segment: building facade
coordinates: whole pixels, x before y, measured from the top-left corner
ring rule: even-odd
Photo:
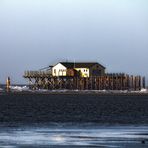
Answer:
[[[76,63],[68,62],[60,62],[58,63],[54,66],[52,68],[52,76],[56,77],[63,76],[74,76],[87,77],[96,76],[100,76],[105,74],[105,67],[98,63],[86,63],[82,62],[77,63],[76,61]]]

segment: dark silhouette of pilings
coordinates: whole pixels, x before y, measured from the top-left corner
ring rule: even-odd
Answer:
[[[77,77],[69,76],[54,77],[48,72],[40,72],[26,71],[23,77],[29,80],[30,87],[31,85],[33,89],[50,89],[48,90],[57,89],[68,89],[73,90],[77,89],[80,90],[135,90],[133,91],[140,90],[141,88],[145,88],[145,77],[137,76],[130,75],[122,73],[118,73],[106,74],[102,76],[96,76],[84,78],[85,77],[75,76]]]

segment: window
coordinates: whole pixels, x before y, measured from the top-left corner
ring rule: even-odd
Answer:
[[[54,73],[56,74],[56,69],[54,69]]]

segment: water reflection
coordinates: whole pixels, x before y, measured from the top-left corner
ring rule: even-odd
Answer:
[[[132,126],[86,126],[69,126],[64,125],[64,127],[60,125],[58,126],[49,126],[45,125],[47,126],[32,126],[24,127],[26,126],[14,127],[1,127],[0,130],[0,147],[9,147],[13,148],[18,147],[50,147],[48,146],[57,147],[89,147],[93,146],[94,147],[148,147],[148,141],[147,143],[148,135],[148,127],[146,126],[140,126],[136,127]],[[145,144],[141,142],[144,140]]]

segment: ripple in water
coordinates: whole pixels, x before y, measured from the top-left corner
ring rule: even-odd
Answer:
[[[35,126],[22,127],[24,126],[18,127],[4,127],[0,129],[0,147],[8,148],[27,147],[60,147],[134,147],[148,147],[148,127],[146,126],[141,126],[136,127],[132,126],[99,126],[84,126],[83,128],[83,125],[79,126],[74,126],[64,125],[64,127],[62,126],[39,126],[33,127]],[[142,142],[143,140],[145,143],[144,145]]]

